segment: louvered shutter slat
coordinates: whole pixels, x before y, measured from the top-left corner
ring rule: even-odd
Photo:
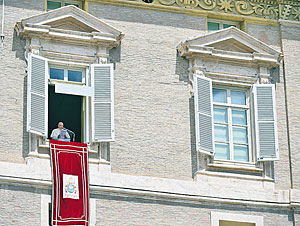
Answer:
[[[214,140],[213,127],[212,92],[212,84],[210,79],[202,77],[194,76],[195,98],[195,112],[196,146],[198,151],[211,155],[215,154],[214,153]]]
[[[214,148],[213,147],[213,140],[212,135],[213,137],[212,128],[212,117],[204,115],[199,113],[199,124],[200,146],[200,150],[206,150],[210,153],[212,154]]]
[[[94,72],[95,76],[94,77],[94,91],[95,89],[94,97],[95,102],[111,101],[111,91],[110,70],[111,70],[110,66],[105,66],[107,67],[95,67]]]
[[[28,59],[28,66],[29,70],[28,77],[28,93],[27,106],[28,104],[27,111],[27,131],[33,133],[43,136],[47,136],[47,117],[48,93],[47,72],[48,70],[47,61],[45,58],[31,54],[29,54]]]
[[[108,140],[111,136],[111,132],[112,128],[111,127],[111,104],[109,103],[95,103],[95,119],[96,117],[95,124],[95,137],[108,138]]]
[[[114,140],[113,107],[114,102],[113,99],[113,64],[100,64],[98,65],[92,65],[92,85],[94,89],[94,92],[92,106],[92,132],[93,142],[110,141]]]
[[[45,109],[45,98],[44,96],[40,96],[33,93],[31,93],[31,129],[41,133],[43,133],[45,129],[45,113],[44,115]]]
[[[270,84],[259,84],[254,86],[253,90],[255,107],[256,143],[257,155],[258,160],[264,161],[271,160],[277,160],[279,157],[278,145],[276,116],[275,101],[275,89],[274,85]]]

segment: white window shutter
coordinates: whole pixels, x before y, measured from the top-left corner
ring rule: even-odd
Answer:
[[[40,56],[29,54],[28,57],[28,64],[27,97],[27,131],[33,133],[46,137],[47,137],[48,127],[48,63],[46,59]]]
[[[196,141],[197,151],[205,153],[205,154],[214,155],[214,145],[213,112],[212,88],[212,81],[207,78],[194,75],[194,95],[195,117]]]
[[[93,142],[112,141],[114,140],[114,92],[113,75],[114,71],[113,68],[113,64],[91,64],[91,84],[93,88],[94,92],[92,99],[92,138]]]
[[[256,143],[257,157],[258,161],[279,160],[278,140],[277,127],[277,123],[275,91],[275,85],[271,84],[257,84],[253,86],[254,105],[255,111],[255,125]]]

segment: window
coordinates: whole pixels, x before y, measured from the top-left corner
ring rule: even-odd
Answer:
[[[249,108],[249,104],[247,92],[246,90],[238,90],[222,88],[213,88],[213,104],[214,126],[215,155],[215,159],[231,160],[247,162],[250,160],[249,143]]]
[[[212,79],[202,76],[194,75],[194,84],[195,96],[194,94],[195,110],[196,146],[198,151],[210,155],[215,159],[220,160],[246,162],[254,162],[254,155],[259,160],[267,161],[268,160],[277,160],[279,156],[276,119],[275,100],[275,88],[273,84],[255,84],[249,89],[244,89],[237,86],[235,88],[212,86]],[[255,136],[251,136],[252,127],[254,132]],[[249,145],[253,142],[256,145]]]
[[[255,225],[254,223],[250,223],[238,222],[228,221],[220,220],[219,222],[219,226],[255,226]]]
[[[75,142],[106,142],[114,140],[113,106],[114,102],[113,97],[113,64],[98,64],[84,65],[82,64],[49,60],[40,56],[29,54],[28,61],[28,75],[27,120],[27,131],[47,138],[51,133],[52,129],[56,128],[59,121],[63,121],[66,127],[75,133]]]
[[[57,123],[61,121],[65,124],[63,126],[71,131],[75,134],[74,141],[77,142],[85,142],[86,138],[84,128],[86,122],[85,118],[86,98],[85,96],[77,95],[70,95],[68,94],[55,92],[55,84],[52,83],[48,85],[48,136],[49,140],[52,130],[57,128]],[[69,135],[73,138],[74,135]]]
[[[209,19],[207,23],[207,27],[208,31],[220,30],[223,29],[233,26],[239,28],[240,28],[239,23],[240,22],[228,21],[223,21],[213,20]]]
[[[58,0],[56,1],[47,1],[47,10],[53,10],[64,6],[73,5],[77,7],[82,8],[82,3],[81,1],[71,0],[66,1],[64,0]]]
[[[251,215],[238,214],[229,212],[211,212],[211,226],[264,226],[264,220],[263,216]]]
[[[64,126],[75,134],[74,142],[84,142],[87,138],[85,135],[84,128],[86,123],[85,116],[85,112],[87,99],[82,95],[70,95],[68,94],[65,86],[62,86],[63,91],[58,90],[57,85],[59,88],[62,84],[55,84],[60,81],[63,84],[70,84],[81,85],[79,86],[74,86],[77,90],[80,86],[85,85],[85,75],[86,67],[72,66],[74,67],[65,67],[62,65],[56,65],[49,62],[49,75],[48,98],[48,138],[50,138],[51,132],[53,129],[57,128],[57,124],[60,120],[64,122]],[[73,138],[74,135],[70,136]]]
[[[50,66],[49,71],[49,73],[50,79],[66,81],[71,82],[85,83],[85,69],[83,68],[69,68],[69,69],[57,66]]]

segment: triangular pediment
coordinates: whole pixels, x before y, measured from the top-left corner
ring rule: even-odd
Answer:
[[[217,49],[227,51],[231,51],[245,53],[251,53],[258,52],[258,51],[248,46],[243,43],[240,42],[233,38],[229,38],[229,39],[218,42],[213,43],[209,45],[206,46],[211,47],[212,47],[215,49]]]
[[[24,19],[20,23],[24,26],[28,25],[29,26],[35,26],[52,28],[67,31],[76,31],[89,33],[96,32],[107,34],[115,36],[120,36],[121,32],[88,13],[72,5],[70,5],[57,9]]]
[[[229,28],[217,31],[202,35],[187,39],[182,42],[178,45],[185,48],[185,52],[194,49],[200,49],[208,51],[219,51],[231,53],[234,52],[244,54],[260,54],[267,55],[275,57],[276,56],[280,56],[280,52],[277,51],[261,41],[234,27]]]
[[[95,28],[91,27],[84,23],[78,20],[73,17],[70,16],[59,20],[57,20],[47,23],[44,24],[47,25],[51,26],[51,28],[55,28],[59,29],[76,31],[85,32],[98,32]]]

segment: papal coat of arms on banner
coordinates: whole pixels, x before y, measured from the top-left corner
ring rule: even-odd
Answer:
[[[79,199],[79,193],[78,180],[78,176],[73,175],[63,174],[63,198]]]

